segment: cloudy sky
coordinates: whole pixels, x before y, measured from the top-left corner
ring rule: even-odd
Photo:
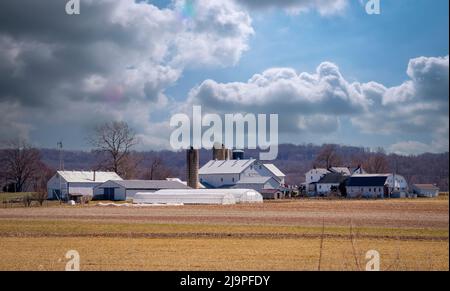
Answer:
[[[428,152],[447,152],[449,148],[449,47],[448,0],[381,0],[381,15],[368,15],[364,10],[365,0],[157,0],[150,1],[118,0],[81,0],[81,14],[69,16],[65,12],[66,0],[1,0],[0,8],[0,138],[25,138],[37,146],[53,148],[60,139],[71,149],[88,149],[85,137],[94,124],[112,120],[123,120],[133,126],[141,139],[140,149],[161,149],[169,147],[170,119],[173,114],[183,112],[193,105],[202,105],[205,113],[279,113],[281,142],[302,143],[333,143],[370,147],[384,147],[387,151],[408,154]]]

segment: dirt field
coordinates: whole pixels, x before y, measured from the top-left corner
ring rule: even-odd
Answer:
[[[125,208],[89,206],[85,207],[64,207],[0,209],[0,270],[63,270],[66,262],[64,255],[69,250],[77,250],[81,257],[81,269],[89,270],[317,270],[320,266],[320,270],[356,270],[365,268],[367,250],[376,250],[381,254],[381,270],[448,270],[449,248],[448,234],[449,216],[448,199],[428,200],[343,201],[312,200],[272,202],[259,205],[158,207],[130,209]]]

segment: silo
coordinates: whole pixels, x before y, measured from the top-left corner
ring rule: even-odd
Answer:
[[[213,149],[213,160],[227,160],[229,156],[228,149],[226,149],[224,145],[215,145]]]
[[[199,183],[199,152],[198,150],[191,147],[191,149],[187,150],[187,156],[186,163],[187,161],[186,176],[187,186],[188,186],[194,189],[198,189]]]

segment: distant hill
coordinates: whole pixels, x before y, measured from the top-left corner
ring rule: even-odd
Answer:
[[[448,191],[449,167],[449,152],[440,154],[425,154],[414,156],[384,155],[388,163],[388,167],[392,173],[395,169],[398,174],[405,176],[409,183],[429,183],[436,184],[440,187],[442,191]],[[319,146],[310,144],[304,145],[298,145],[284,144],[279,146],[279,152],[278,159],[272,162],[281,169],[287,176],[287,182],[291,184],[299,184],[304,182],[304,174],[314,166],[317,157],[324,146]],[[140,163],[136,172],[135,178],[142,178],[142,176],[151,161],[158,157],[169,170],[174,177],[185,178],[185,152],[160,151],[158,152],[153,151],[134,153],[145,162]],[[64,165],[66,170],[86,170],[95,169],[98,164],[98,160],[95,154],[91,152],[75,151],[64,151]],[[363,161],[372,154],[368,149],[358,147],[346,146],[336,146],[336,154],[341,158],[341,165],[346,166],[357,166],[358,161]],[[41,151],[44,162],[51,168],[56,169],[59,167],[59,150],[43,149]],[[212,158],[212,151],[201,150],[200,155],[200,163],[202,165]],[[255,150],[248,150],[244,153],[246,158],[258,158],[259,152]]]

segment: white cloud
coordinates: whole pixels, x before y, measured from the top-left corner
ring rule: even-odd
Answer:
[[[288,13],[293,14],[297,14],[309,11],[314,10],[318,11],[321,15],[328,15],[340,13],[345,10],[348,4],[348,0],[235,0],[236,2],[241,3],[253,9],[268,8],[281,8],[285,9]]]
[[[254,76],[246,82],[220,83],[208,79],[190,91],[189,104],[201,105],[209,111],[267,113],[278,113],[280,117],[280,131],[295,133],[316,133],[329,134],[337,131],[340,127],[342,118],[349,118],[356,131],[368,134],[395,137],[400,135],[414,137],[414,136],[429,137],[430,143],[425,146],[416,142],[403,142],[392,146],[392,151],[398,151],[403,145],[408,152],[426,150],[436,152],[448,151],[448,95],[448,56],[440,58],[427,58],[423,57],[411,60],[407,71],[411,79],[396,87],[387,87],[376,82],[360,83],[347,81],[342,75],[338,67],[334,63],[326,62],[319,65],[315,73],[297,73],[293,68],[272,68]]]
[[[3,113],[0,117],[0,124],[11,124],[0,128],[0,135],[40,133],[46,131],[45,126],[56,123],[67,131],[79,129],[84,123],[112,119],[122,119],[134,124],[141,134],[149,134],[155,126],[150,123],[151,114],[164,111],[169,100],[164,91],[177,81],[187,67],[208,66],[228,66],[236,64],[244,51],[248,50],[248,39],[253,33],[250,16],[232,1],[214,0],[198,0],[193,2],[176,0],[167,8],[161,9],[149,3],[130,0],[82,0],[82,13],[77,16],[69,16],[64,13],[65,2],[56,0],[29,1],[25,0],[3,0],[0,12],[0,67],[0,103],[3,109],[8,109],[20,122],[11,123]],[[37,124],[38,129],[25,124]],[[23,118],[25,112],[31,114]],[[38,116],[46,116],[41,121]]]

